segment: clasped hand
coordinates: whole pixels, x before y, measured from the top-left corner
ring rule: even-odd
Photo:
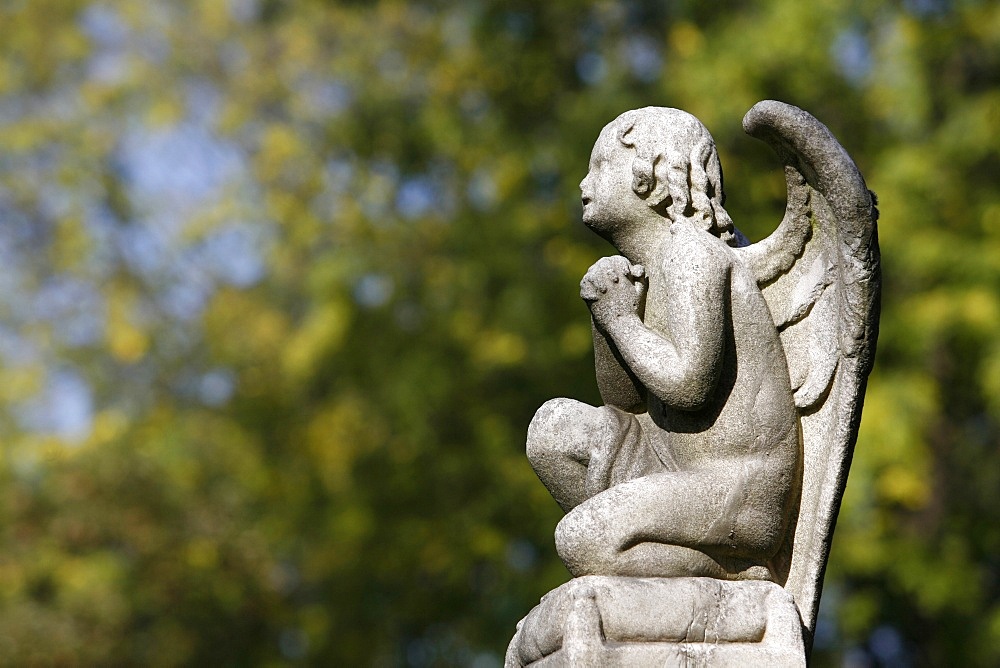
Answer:
[[[581,297],[587,302],[595,322],[601,328],[606,330],[613,321],[624,316],[637,315],[646,289],[645,271],[642,265],[634,265],[621,255],[602,258],[592,265],[581,281]]]

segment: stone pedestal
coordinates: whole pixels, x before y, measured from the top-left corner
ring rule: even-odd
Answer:
[[[547,594],[520,624],[507,652],[505,668],[550,668],[558,666],[588,667],[627,666],[772,666],[805,667],[806,661],[801,618],[790,594],[774,583],[759,581],[728,582],[710,578],[639,578],[587,576],[573,580]]]

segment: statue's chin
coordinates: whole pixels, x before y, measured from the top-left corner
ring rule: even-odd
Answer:
[[[597,233],[602,234],[607,231],[610,226],[604,221],[597,217],[594,213],[589,211],[585,208],[583,213],[582,220],[585,226]]]

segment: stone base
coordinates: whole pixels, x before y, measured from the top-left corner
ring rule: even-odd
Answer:
[[[547,594],[519,625],[507,651],[505,668],[528,666],[535,668],[629,666],[743,666],[756,665],[805,667],[806,661],[801,619],[791,596],[781,587],[771,582],[753,581],[730,582],[707,578],[639,578],[587,576],[572,580]]]

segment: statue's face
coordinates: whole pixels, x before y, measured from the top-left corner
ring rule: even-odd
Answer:
[[[583,221],[589,227],[600,233],[613,231],[623,223],[635,222],[649,215],[649,210],[645,203],[632,189],[633,176],[631,166],[633,158],[632,150],[622,145],[618,139],[615,124],[610,124],[603,129],[593,149],[588,174],[580,184],[583,207]]]

